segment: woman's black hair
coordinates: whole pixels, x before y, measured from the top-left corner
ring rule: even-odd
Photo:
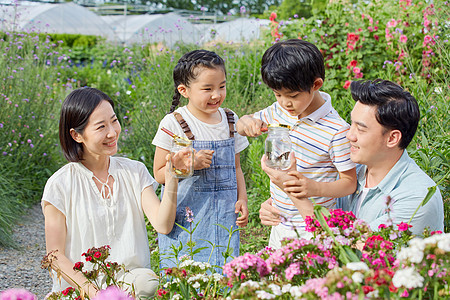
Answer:
[[[78,133],[82,134],[92,113],[99,104],[104,100],[109,102],[114,109],[114,104],[110,97],[98,89],[88,87],[84,87],[72,91],[65,99],[62,105],[59,123],[59,136],[61,148],[66,159],[70,162],[79,162],[83,160],[83,149],[82,145],[74,140],[70,134],[70,130],[73,129]]]
[[[214,52],[205,50],[196,50],[186,53],[178,60],[177,64],[174,69],[173,73],[174,87],[174,94],[171,107],[169,113],[173,113],[179,104],[181,96],[178,90],[178,86],[181,84],[188,86],[192,81],[196,79],[199,74],[198,67],[203,67],[207,68],[212,69],[220,67],[226,73],[224,60],[218,55]]]
[[[309,42],[297,39],[290,39],[285,41],[277,42],[265,51],[262,58],[261,69],[261,73],[264,83],[272,89],[277,90],[286,89],[290,91],[309,92],[314,85],[315,80],[319,78],[325,81],[325,69],[323,55],[316,46]]]
[[[414,136],[417,129],[420,118],[420,112],[418,104],[416,100],[409,92],[405,91],[402,87],[395,83],[387,80],[376,79],[372,81],[355,81],[350,84],[352,98],[356,101],[358,101],[365,105],[376,107],[376,118],[379,123],[387,129],[391,130],[395,129],[401,131],[402,137],[398,147],[405,150]]]

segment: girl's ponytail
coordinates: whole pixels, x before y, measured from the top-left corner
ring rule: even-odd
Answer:
[[[179,104],[181,95],[180,94],[177,87],[175,87],[175,89],[171,106],[169,112],[169,114],[175,111],[175,110]]]

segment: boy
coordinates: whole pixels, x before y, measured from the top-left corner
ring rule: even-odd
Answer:
[[[319,91],[323,84],[325,76],[325,71],[323,57],[317,47],[306,41],[295,39],[275,43],[263,54],[261,70],[262,79],[273,91],[277,101],[270,106],[252,115],[243,116],[237,123],[236,128],[239,134],[253,137],[261,135],[261,129],[272,123],[288,124],[291,128],[290,135],[293,153],[290,158],[297,164],[292,164],[291,169],[297,170],[305,176],[292,176],[286,171],[279,171],[279,177],[276,181],[271,177],[270,189],[273,206],[277,207],[281,212],[283,220],[279,225],[272,227],[269,246],[275,249],[281,248],[281,240],[285,237],[296,237],[298,232],[301,238],[310,238],[310,234],[304,230],[304,218],[308,215],[312,215],[312,209],[305,213],[304,206],[310,196],[316,204],[331,208],[336,204],[335,198],[345,196],[354,192],[356,188],[356,176],[355,165],[350,159],[350,145],[346,137],[349,126],[332,107],[330,95]],[[296,180],[296,186],[287,188],[284,183],[288,180]],[[262,160],[263,168],[267,168],[264,156]]]

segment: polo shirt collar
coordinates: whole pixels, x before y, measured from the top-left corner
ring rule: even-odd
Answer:
[[[302,118],[298,120],[301,121],[307,119],[313,122],[314,123],[324,117],[332,110],[331,99],[330,95],[326,93],[322,92],[320,92],[320,94],[325,101],[325,103],[315,111],[303,118]]]

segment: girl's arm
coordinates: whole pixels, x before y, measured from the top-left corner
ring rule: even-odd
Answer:
[[[246,191],[245,180],[241,167],[240,160],[240,153],[235,155],[236,176],[237,182],[237,190],[238,196],[237,201],[235,207],[235,214],[240,212],[240,216],[238,216],[236,223],[239,227],[245,227],[248,223],[248,218],[249,214],[247,204],[248,200]]]
[[[156,147],[156,152],[155,150],[153,169],[154,177],[157,182],[161,184],[165,184],[165,177],[166,157],[170,152],[171,151],[158,147]]]
[[[157,232],[164,234],[168,234],[172,229],[175,221],[177,202],[177,197],[178,179],[172,176],[169,172],[168,159],[170,159],[170,155],[166,155],[165,166],[159,169],[163,170],[165,186],[164,192],[161,202],[151,186],[146,187],[142,192],[141,198],[142,200],[142,207],[148,219]],[[155,158],[155,167],[157,163]]]
[[[65,216],[54,206],[47,202],[44,202],[45,230],[46,248],[48,253],[51,251],[56,250],[53,255],[56,257],[51,264],[52,269],[56,271],[60,270],[63,278],[72,286],[78,288],[78,286],[82,287],[91,300],[96,296],[97,290],[95,286],[89,282],[81,272],[73,270],[74,263],[68,259],[65,253],[65,245],[67,232]]]

